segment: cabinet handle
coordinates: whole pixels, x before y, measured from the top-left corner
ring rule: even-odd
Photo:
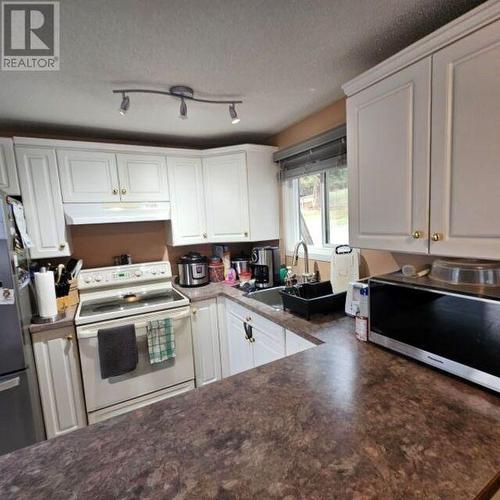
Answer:
[[[442,239],[442,235],[439,233],[433,233],[431,237],[432,241],[436,242],[441,240]]]
[[[66,243],[60,243],[59,247],[59,251],[60,249],[61,251],[64,250],[65,246],[66,248]]]
[[[123,188],[122,188],[121,192],[123,195],[127,194],[127,189]]]
[[[244,319],[246,320],[244,321],[249,322],[253,319],[249,316]]]
[[[67,342],[68,341],[72,341],[73,340],[73,336],[72,334],[68,334],[66,337]]]
[[[207,233],[203,233],[202,235],[204,239],[207,239]]]
[[[118,195],[119,194],[119,190],[115,188],[115,189],[112,190],[112,194],[114,195]]]
[[[248,237],[248,232],[244,232],[243,235],[244,233],[244,237]]]
[[[255,341],[251,339],[253,339],[253,330],[251,325],[248,325],[245,321],[243,324],[245,332],[245,339],[251,342]]]
[[[417,231],[413,231],[413,233],[411,235],[413,239],[419,239],[423,236],[423,232],[416,230]]]
[[[197,314],[198,310],[196,309],[192,309],[192,314],[195,315]]]
[[[251,343],[255,343],[255,339],[256,338],[252,337],[249,339]]]

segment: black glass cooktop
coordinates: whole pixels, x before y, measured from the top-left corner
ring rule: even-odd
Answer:
[[[95,299],[83,302],[80,312],[80,317],[86,317],[115,312],[120,311],[128,311],[145,307],[162,304],[166,305],[175,301],[184,299],[175,289],[165,289],[159,290],[129,293],[126,293],[108,298]]]

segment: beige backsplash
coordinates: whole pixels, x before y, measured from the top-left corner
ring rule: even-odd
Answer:
[[[134,223],[126,223],[71,226],[73,257],[84,260],[84,268],[100,267],[113,265],[113,257],[122,254],[130,254],[134,263],[149,262],[161,260],[169,260],[173,266],[173,270],[175,275],[174,264],[179,257],[191,251],[196,251],[208,256],[212,254],[212,244],[173,247],[166,244],[165,222],[138,222]],[[266,245],[278,245],[279,241],[269,241],[265,242],[245,243],[233,243],[228,245],[231,253],[236,255],[242,252],[249,254],[253,246]]]

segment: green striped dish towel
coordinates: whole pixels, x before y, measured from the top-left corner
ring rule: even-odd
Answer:
[[[164,319],[149,321],[147,327],[147,338],[150,364],[160,363],[168,359],[175,358],[175,340],[173,330],[173,323],[171,319],[168,318]]]

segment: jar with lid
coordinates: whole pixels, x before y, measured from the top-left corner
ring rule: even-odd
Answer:
[[[221,258],[216,256],[214,256],[209,258],[209,274],[210,282],[214,283],[223,282],[225,278],[224,273],[224,265]]]

